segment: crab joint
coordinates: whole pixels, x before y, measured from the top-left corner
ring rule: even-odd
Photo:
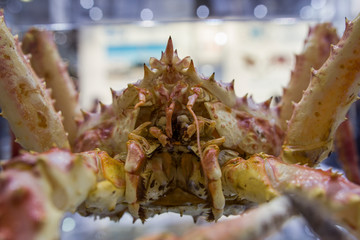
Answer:
[[[163,132],[157,127],[153,127],[155,126],[151,127],[150,126],[149,132],[153,137],[157,138],[163,147],[165,147],[168,143],[169,145],[168,138],[164,133],[163,135]]]

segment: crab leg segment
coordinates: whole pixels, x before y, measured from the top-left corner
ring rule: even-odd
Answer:
[[[24,36],[22,42],[22,49],[25,54],[31,54],[30,63],[37,75],[45,80],[47,87],[51,89],[51,94],[55,101],[54,106],[56,110],[62,112],[64,128],[68,134],[68,137],[71,144],[74,142],[77,130],[76,120],[80,120],[82,116],[78,102],[78,94],[75,88],[73,81],[69,75],[67,69],[67,65],[62,60],[57,50],[57,49],[52,32],[42,31],[32,27]]]
[[[327,211],[332,213],[335,219],[349,229],[353,231],[359,238],[360,234],[360,187],[352,183],[337,173],[330,171],[325,171],[304,166],[284,163],[277,158],[262,154],[257,154],[246,160],[239,158],[232,159],[225,163],[222,169],[223,176],[222,180],[229,189],[225,188],[224,192],[230,192],[237,193],[240,198],[247,199],[254,202],[261,203],[269,200],[279,195],[284,192],[295,192],[300,195],[304,196],[313,201],[319,202]]]
[[[347,21],[345,31],[343,36],[337,45],[333,46],[329,57],[322,67],[318,70],[313,70],[311,81],[301,100],[295,108],[289,124],[282,151],[282,157],[285,162],[308,164],[311,166],[315,165],[327,157],[332,149],[333,141],[335,132],[340,123],[345,119],[345,116],[351,104],[356,101],[360,86],[360,15],[353,21]]]
[[[56,239],[58,234],[59,221],[65,211],[74,211],[86,198],[95,185],[96,181],[96,173],[98,169],[96,162],[97,154],[90,155],[86,153],[79,155],[70,154],[70,152],[56,149],[40,154],[33,154],[27,153],[9,161],[4,164],[4,170],[1,174],[0,181],[0,239],[41,240]]]
[[[301,54],[296,56],[296,61],[294,70],[292,71],[290,80],[287,87],[284,90],[282,98],[279,104],[280,112],[280,123],[283,130],[287,130],[287,122],[291,117],[294,107],[293,103],[298,103],[301,99],[304,90],[308,87],[311,76],[311,68],[319,69],[329,56],[331,44],[336,44],[339,40],[339,39],[336,33],[336,29],[329,23],[323,23],[309,29],[309,33],[305,42],[304,48]]]
[[[70,148],[64,128],[62,124],[60,114],[55,111],[50,98],[43,84],[35,74],[31,68],[27,59],[22,52],[17,37],[14,38],[4,22],[3,16],[0,16],[0,97],[0,106],[3,112],[3,116],[8,120],[17,140],[25,149],[42,152],[56,146],[60,148]]]

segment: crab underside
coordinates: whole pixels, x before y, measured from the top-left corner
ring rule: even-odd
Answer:
[[[180,58],[170,38],[160,59],[151,58],[148,66],[144,64],[144,78],[120,91],[112,90],[113,101],[110,105],[100,104],[98,113],[81,111],[77,102],[78,96],[49,32],[32,29],[25,34],[21,44],[10,32],[1,15],[0,38],[0,106],[18,142],[26,151],[3,164],[3,170],[0,174],[0,239],[52,239],[57,237],[58,224],[64,212],[76,211],[85,216],[93,215],[118,220],[127,212],[142,222],[155,215],[170,211],[195,217],[204,216],[210,221],[217,220],[223,215],[240,214],[248,208],[261,205],[236,219],[194,230],[179,237],[166,233],[148,239],[254,239],[262,237],[294,215],[301,214],[310,220],[301,203],[318,206],[314,211],[324,212],[355,236],[360,238],[360,199],[359,174],[357,169],[348,125],[341,125],[350,106],[356,100],[360,85],[360,17],[346,23],[346,30],[340,40],[330,23],[319,24],[311,28],[302,53],[296,56],[296,64],[289,83],[279,103],[271,105],[271,100],[256,104],[250,96],[236,97],[233,83],[226,84],[216,81],[214,75],[206,78],[198,74],[190,57]],[[348,178],[331,170],[324,171],[315,167],[331,153],[335,137],[341,153]],[[332,228],[332,237],[345,236],[342,231]],[[321,231],[314,229],[320,236],[326,236]]]

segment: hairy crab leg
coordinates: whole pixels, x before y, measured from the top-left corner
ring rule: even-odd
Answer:
[[[336,44],[339,40],[335,28],[329,23],[323,23],[310,28],[307,38],[305,41],[304,48],[301,54],[296,55],[296,61],[294,69],[291,74],[291,77],[287,87],[285,89],[281,100],[278,105],[280,112],[279,116],[280,124],[283,130],[287,130],[287,121],[290,120],[294,108],[293,103],[298,103],[301,99],[303,92],[308,86],[310,81],[311,73],[310,69],[313,68],[317,69],[320,68],[329,56],[331,44]]]
[[[247,199],[254,202],[261,203],[269,200],[285,192],[295,192],[300,195],[304,196],[313,201],[318,202],[329,212],[331,212],[335,219],[345,227],[351,231],[353,231],[356,236],[360,237],[360,187],[349,181],[341,175],[330,170],[326,171],[311,168],[306,166],[293,164],[284,163],[280,159],[264,154],[256,154],[246,160],[239,158],[235,158],[228,161],[223,165],[222,170],[223,175],[222,180],[226,187],[224,193],[237,193],[239,198]]]
[[[319,70],[312,70],[312,74],[311,81],[301,100],[296,106],[289,124],[281,155],[283,160],[289,162],[306,164],[313,166],[317,164],[328,156],[332,149],[334,135],[337,128],[344,119],[347,112],[351,104],[356,101],[360,86],[360,14],[352,21],[346,21],[346,28],[343,36],[337,45],[333,45],[329,58],[327,60]]]
[[[62,60],[61,56],[60,56],[55,43],[53,33],[46,31],[42,31],[32,27],[24,36],[22,42],[22,49],[25,54],[31,54],[30,61],[32,67],[38,76],[44,79],[47,87],[51,89],[51,96],[55,101],[54,106],[57,111],[61,111],[63,118],[64,127],[67,133],[71,145],[75,139],[77,130],[76,120],[80,120],[82,116],[78,102],[78,95],[73,81],[69,75],[67,69],[67,65]]]
[[[9,122],[11,128],[15,135],[17,140],[25,149],[42,152],[53,147],[66,148],[70,148],[68,140],[61,119],[61,115],[55,111],[50,97],[43,84],[30,67],[28,60],[21,50],[17,37],[14,38],[4,22],[4,17],[0,15],[0,97],[0,106],[3,112],[2,114]]]

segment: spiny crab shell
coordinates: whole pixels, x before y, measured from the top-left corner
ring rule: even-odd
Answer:
[[[195,115],[211,120],[216,130],[212,135],[226,136],[223,146],[243,153],[252,154],[258,152],[265,152],[275,155],[279,154],[284,134],[276,122],[276,115],[270,111],[270,100],[256,106],[260,110],[256,112],[250,111],[247,102],[254,106],[252,99],[245,96],[240,100],[235,96],[233,82],[226,84],[215,81],[214,74],[206,79],[196,72],[193,62],[189,57],[179,58],[176,49],[174,52],[171,38],[169,38],[168,44],[160,59],[150,58],[150,64],[151,70],[144,64],[144,78],[135,84],[131,84],[124,90],[119,92],[112,90],[113,98],[113,103],[108,106],[101,104],[101,112],[96,114],[90,113],[85,113],[85,121],[80,123],[75,148],[77,152],[99,148],[106,151],[113,156],[126,151],[124,144],[127,140],[129,133],[142,123],[148,121],[152,122],[151,126],[158,126],[165,132],[170,141],[184,141],[182,125],[189,125],[193,117],[186,108],[189,97],[199,88],[201,92],[194,107]],[[166,122],[166,112],[172,102],[176,103],[173,110],[174,114],[171,123]],[[142,93],[146,99],[145,103],[139,104]],[[182,115],[188,122],[182,122],[177,118]],[[169,123],[172,127],[171,131],[177,131],[175,135],[170,133]],[[216,137],[206,136],[211,139]],[[192,138],[187,138],[188,143]]]
[[[97,113],[84,113],[84,121],[79,124],[78,137],[74,149],[77,152],[89,151],[98,148],[105,151],[111,156],[125,162],[129,161],[129,145],[123,144],[130,139],[139,142],[149,164],[145,169],[141,174],[144,183],[142,187],[137,187],[136,194],[139,201],[146,200],[147,212],[153,206],[160,212],[159,206],[176,206],[175,209],[190,208],[193,216],[195,211],[201,215],[205,212],[209,212],[207,200],[211,197],[213,202],[218,201],[219,212],[215,218],[220,217],[225,204],[221,187],[214,187],[217,196],[209,196],[206,189],[209,179],[204,178],[199,162],[204,167],[202,155],[206,153],[205,149],[212,146],[216,149],[214,154],[219,155],[218,163],[207,162],[208,172],[215,171],[220,171],[219,163],[223,164],[228,160],[239,155],[247,157],[255,153],[264,152],[275,155],[279,155],[284,134],[274,119],[276,115],[270,108],[270,100],[262,104],[257,105],[249,98],[237,99],[234,90],[233,83],[225,84],[215,81],[214,74],[206,79],[196,72],[193,62],[189,57],[179,58],[177,52],[174,48],[170,37],[166,49],[159,60],[155,58],[150,59],[150,69],[144,64],[144,78],[136,84],[130,84],[125,90],[118,92],[112,90],[113,101],[111,105],[100,104],[102,109]],[[248,102],[262,110],[261,114],[267,113],[265,117],[253,111],[244,111],[249,108]],[[159,177],[151,165],[153,161],[158,161],[159,167],[163,170]],[[234,203],[234,198],[231,194],[224,197]],[[216,181],[220,183],[221,173],[217,173]],[[142,213],[142,219],[146,219],[149,214]],[[197,202],[196,211],[190,206]],[[213,215],[210,210],[209,219],[214,219]],[[140,211],[144,211],[140,204]]]

